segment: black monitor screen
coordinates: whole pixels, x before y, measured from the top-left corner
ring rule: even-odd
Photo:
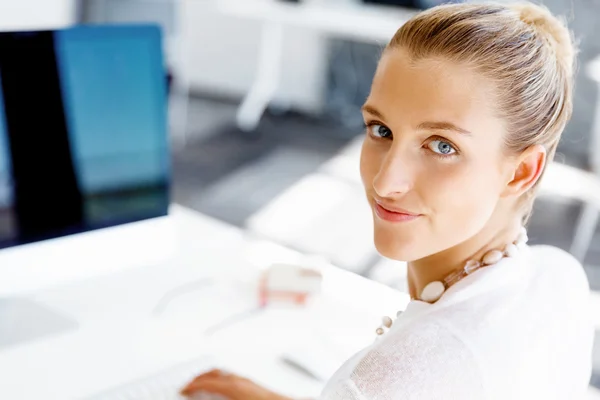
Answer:
[[[8,33],[0,33],[0,248],[12,246],[164,215],[168,208],[169,165],[166,112],[166,82],[160,30],[153,26],[88,26],[55,31]]]

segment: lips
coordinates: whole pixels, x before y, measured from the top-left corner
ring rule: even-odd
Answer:
[[[375,201],[375,205],[374,209],[378,217],[384,220],[391,222],[405,222],[412,221],[420,217],[422,215],[413,213],[403,209],[389,205],[385,205],[378,201]]]

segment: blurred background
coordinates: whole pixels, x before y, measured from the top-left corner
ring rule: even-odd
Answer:
[[[370,82],[386,38],[413,12],[412,7],[424,8],[434,3],[401,0],[361,1],[357,0],[243,1],[194,0],[182,1],[152,0],[82,0],[76,4],[78,21],[98,23],[154,21],[164,28],[169,67],[173,77],[171,91],[174,177],[173,196],[174,201],[305,253],[323,256],[336,265],[402,290],[406,288],[404,266],[378,257],[371,241],[371,218],[365,206],[358,174],[358,158],[363,132],[360,108],[369,91]],[[557,160],[580,169],[600,173],[595,158],[600,149],[595,145],[600,129],[593,128],[599,100],[594,60],[600,53],[600,43],[594,34],[600,12],[600,3],[582,0],[569,1],[549,0],[544,2],[553,12],[565,16],[580,43],[579,68],[573,117],[564,134]],[[551,244],[575,252],[584,264],[596,301],[600,303],[600,229],[591,222],[593,235],[579,220],[595,218],[585,211],[585,202],[569,196],[551,193],[538,201],[530,228],[531,242]],[[596,372],[592,383],[600,388],[600,348],[597,344],[595,351]]]
[[[322,257],[340,267],[401,290],[406,290],[404,265],[379,257],[372,244],[371,217],[364,201],[358,170],[358,159],[363,133],[360,107],[366,97],[380,52],[397,27],[416,10],[436,3],[431,1],[379,0],[45,0],[0,1],[0,29],[39,29],[82,23],[154,22],[162,26],[169,83],[169,108],[173,172],[172,198],[175,202],[301,252]],[[558,161],[575,168],[567,175],[572,184],[581,174],[599,174],[600,130],[595,123],[599,109],[600,68],[594,62],[600,54],[600,42],[595,34],[600,12],[600,3],[587,0],[548,0],[543,2],[555,13],[565,16],[580,43],[574,114],[559,148]],[[537,202],[529,232],[531,242],[551,244],[573,252],[583,263],[591,285],[597,320],[600,313],[600,233],[596,214],[600,201],[600,183],[588,180],[581,184],[592,195],[578,196],[576,191],[551,190]],[[597,334],[592,385],[600,388],[600,333]],[[550,185],[559,189],[560,181]]]
[[[358,173],[358,156],[363,133],[362,118],[359,110],[369,91],[371,79],[387,35],[412,13],[406,0],[360,1],[356,0],[244,1],[195,0],[181,1],[153,0],[54,0],[42,2],[53,13],[62,7],[67,15],[74,6],[76,21],[87,23],[155,22],[163,27],[168,66],[171,76],[171,123],[174,176],[173,196],[176,202],[309,253],[321,254],[335,263],[358,273],[376,278],[385,263],[375,253],[370,240],[370,216],[365,213]],[[580,43],[580,53],[574,116],[565,133],[559,149],[557,160],[584,170],[594,170],[593,127],[599,88],[588,67],[600,52],[600,44],[593,36],[597,4],[582,1],[568,2],[550,1],[545,3],[554,12],[566,17]],[[531,240],[570,249],[582,206],[581,202],[556,197],[539,199],[530,230]],[[600,232],[595,236],[583,257],[593,288],[600,289]]]

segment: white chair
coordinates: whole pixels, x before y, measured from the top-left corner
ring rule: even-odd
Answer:
[[[596,225],[597,217],[593,214],[598,214],[600,207],[600,180],[596,174],[556,162],[549,165],[540,187],[540,197],[560,197],[580,201],[585,205],[575,230],[574,238],[571,249],[571,253],[579,259],[582,260],[589,248]]]
[[[600,96],[598,96],[595,111],[590,143],[590,160],[591,172],[586,171],[560,164],[554,163],[550,166],[546,176],[542,182],[540,195],[557,196],[566,197],[583,202],[583,209],[579,217],[575,230],[570,252],[582,262],[589,249],[600,218]],[[600,56],[588,64],[586,72],[591,79],[598,84],[600,91]]]

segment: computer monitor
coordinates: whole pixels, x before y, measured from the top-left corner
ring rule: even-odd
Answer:
[[[169,203],[170,168],[167,129],[167,94],[166,69],[163,59],[161,32],[158,27],[147,25],[84,26],[52,31],[0,33],[0,249],[0,297],[24,290],[33,290],[49,283],[57,283],[92,275],[96,272],[105,271],[118,262],[129,263],[141,253],[148,257],[167,241],[164,236],[165,229],[152,221],[166,219]]]
[[[153,26],[87,26],[55,31],[8,33],[0,34],[0,248],[23,244],[165,215],[169,202],[169,161],[166,113],[166,72],[162,59],[160,30]]]

